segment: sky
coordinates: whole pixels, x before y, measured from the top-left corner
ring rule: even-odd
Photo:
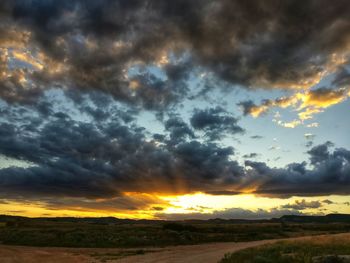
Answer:
[[[0,214],[31,216],[113,216],[123,218],[180,220],[184,219],[235,218],[257,219],[278,217],[284,215],[320,215],[332,213],[350,213],[350,120],[350,3],[346,0],[330,1],[322,0],[289,1],[183,0],[176,1],[148,0],[1,0],[0,8]]]

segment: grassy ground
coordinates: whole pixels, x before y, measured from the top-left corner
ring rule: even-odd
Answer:
[[[313,240],[301,241],[291,241],[279,242],[271,245],[267,245],[255,248],[251,248],[243,250],[230,254],[226,254],[224,258],[219,263],[311,263],[315,262],[324,263],[341,263],[350,262],[350,256],[344,256],[346,255],[350,255],[350,239],[329,237],[324,237]]]
[[[328,233],[350,232],[350,224],[291,224],[269,223],[235,224],[218,224],[205,222],[198,224],[162,223],[140,224],[124,224],[108,225],[70,222],[36,222],[26,221],[18,224],[11,224],[0,227],[0,243],[12,245],[75,247],[161,247],[171,245],[179,245],[196,244],[212,242],[248,241],[268,239],[292,237],[304,235],[314,235]]]

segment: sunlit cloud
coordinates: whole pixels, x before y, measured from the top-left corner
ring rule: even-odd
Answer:
[[[299,92],[289,97],[284,97],[273,100],[264,100],[261,105],[256,105],[252,102],[242,102],[238,105],[242,106],[245,115],[250,115],[256,118],[266,113],[273,108],[289,108],[297,112],[298,119],[288,122],[280,121],[281,115],[278,111],[274,116],[274,122],[281,126],[288,128],[294,128],[302,124],[306,120],[312,119],[314,115],[323,112],[327,108],[340,103],[349,98],[350,94],[350,88],[329,89],[327,88],[321,88],[304,92]],[[314,124],[308,124],[309,127],[314,127],[318,124],[312,123]]]

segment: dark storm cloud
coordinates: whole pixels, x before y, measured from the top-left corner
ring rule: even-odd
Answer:
[[[150,4],[144,1],[62,1],[58,2],[52,1],[5,1],[9,8],[6,18],[11,22],[17,32],[30,31],[30,39],[25,41],[21,39],[16,41],[30,48],[37,48],[43,55],[44,68],[27,74],[12,74],[17,82],[20,77],[24,75],[33,81],[30,87],[21,87],[13,80],[9,88],[3,89],[4,93],[2,97],[8,100],[15,100],[17,94],[20,101],[23,96],[20,92],[28,90],[38,93],[42,86],[49,86],[53,85],[75,87],[82,89],[98,89],[109,93],[120,100],[139,105],[148,109],[162,109],[186,94],[185,80],[190,72],[189,63],[178,63],[165,66],[164,71],[167,78],[163,80],[151,74],[143,73],[130,80],[125,77],[129,64],[139,64],[143,65],[156,62],[166,45],[164,32],[159,32],[156,28],[161,19],[160,14],[154,13],[154,19],[151,11],[147,13]],[[137,89],[130,89],[130,81],[138,81]],[[5,68],[1,71],[8,72],[9,70]],[[7,79],[5,84],[11,80]]]
[[[146,109],[153,110],[163,110],[181,101],[188,92],[187,81],[191,72],[190,63],[185,62],[172,65],[170,64],[163,67],[164,74],[166,75],[166,81],[147,71],[141,73],[131,79],[132,83],[136,86],[131,93],[130,101]]]
[[[308,153],[310,156],[310,160],[312,164],[315,164],[320,163],[328,159],[329,155],[329,150],[328,150],[330,146],[333,146],[333,143],[328,141],[326,143],[313,147],[312,149],[308,151]]]
[[[284,168],[272,168],[261,162],[246,161],[246,166],[252,168],[247,170],[234,160],[234,149],[230,147],[223,147],[214,143],[195,141],[193,132],[185,122],[177,116],[173,116],[164,123],[168,134],[153,134],[154,140],[148,138],[145,129],[136,125],[133,121],[133,112],[116,107],[102,94],[90,94],[74,101],[70,112],[61,106],[56,106],[49,100],[42,98],[36,104],[29,107],[5,105],[1,108],[0,138],[1,154],[31,164],[29,168],[11,167],[0,170],[1,177],[0,184],[2,195],[7,198],[19,196],[36,197],[55,196],[81,198],[110,198],[122,196],[124,192],[137,192],[182,193],[201,191],[213,194],[237,194],[254,186],[257,194],[277,196],[335,194],[349,194],[350,177],[349,168],[350,154],[348,150],[341,148],[330,151],[332,143],[328,142],[311,148],[308,152],[312,169],[308,169],[305,163],[293,163]],[[196,127],[213,127],[226,118],[216,118],[214,113],[214,118],[200,118]],[[75,108],[90,118],[84,122],[73,118]],[[93,110],[101,109],[100,104],[105,105],[103,114],[92,114]],[[206,110],[204,115],[212,111]]]
[[[333,152],[329,152],[330,142],[326,142],[325,144],[319,145],[312,148],[309,152],[312,169],[306,169],[306,162],[289,164],[286,168],[270,168],[265,163],[259,162],[246,161],[245,164],[253,169],[247,171],[248,180],[249,184],[256,187],[255,193],[270,196],[278,196],[282,197],[297,196],[312,196],[334,194],[349,194],[350,176],[350,151],[342,148],[335,149]]]
[[[129,211],[146,210],[150,209],[155,210],[151,205],[167,205],[169,204],[165,201],[153,196],[144,194],[124,195],[107,199],[98,200],[94,200],[81,198],[42,198],[41,200],[44,204],[45,208],[52,210],[73,210],[77,211],[110,212],[122,212]],[[157,211],[161,211],[160,208],[163,208],[159,206]]]
[[[205,0],[186,1],[108,0],[94,1],[88,0],[68,1],[6,0],[1,2],[0,9],[2,38],[7,38],[6,46],[11,48],[21,46],[41,53],[43,68],[33,72],[11,72],[6,68],[0,69],[7,74],[1,80],[1,96],[9,101],[27,100],[39,93],[43,89],[54,85],[85,89],[97,89],[107,92],[124,101],[139,104],[146,108],[155,109],[166,107],[174,101],[180,100],[186,93],[185,84],[190,71],[199,67],[211,72],[220,79],[230,83],[249,87],[271,87],[294,88],[315,84],[319,75],[331,68],[336,68],[343,55],[347,55],[348,50],[350,6],[347,0],[340,0],[330,6],[327,0],[287,1],[279,1],[275,0],[246,2],[226,0],[219,1]],[[125,77],[125,71],[131,65],[163,64],[167,79],[161,80],[145,75],[136,76],[138,90],[130,89],[130,80]],[[168,52],[172,52],[179,57],[189,53],[189,63],[162,62],[162,57]],[[24,75],[31,81],[27,83],[19,82]],[[2,57],[6,56],[5,51],[1,50]],[[181,67],[174,71],[171,67]]]
[[[216,140],[221,138],[224,134],[230,134],[243,133],[244,129],[237,125],[238,119],[227,113],[224,109],[220,107],[212,108],[202,110],[196,110],[190,120],[191,124],[194,129],[204,131],[207,137],[212,140]]]
[[[213,143],[201,143],[197,141],[189,141],[191,142],[182,143],[176,146],[174,153],[175,158],[181,160],[181,172],[182,172],[189,177],[187,178],[194,181],[190,183],[199,183],[200,186],[209,189],[216,188],[209,184],[216,182],[218,188],[222,188],[224,185],[237,183],[244,172],[241,166],[235,161],[231,161],[230,158],[234,153],[232,147],[221,147]]]
[[[58,197],[94,199],[122,197],[125,192],[152,193],[186,193],[195,191],[220,189],[239,180],[243,173],[242,167],[235,161],[230,160],[234,153],[233,147],[221,147],[214,143],[204,143],[193,140],[191,132],[188,140],[178,141],[179,136],[183,136],[182,128],[187,126],[180,120],[175,118],[167,121],[166,126],[170,132],[170,141],[163,135],[153,135],[156,140],[162,139],[163,143],[159,145],[153,140],[148,138],[145,129],[136,125],[133,121],[124,121],[127,111],[106,108],[107,113],[103,114],[103,118],[98,115],[92,114],[87,105],[94,107],[92,101],[85,99],[75,101],[74,107],[82,114],[90,117],[87,121],[81,121],[82,116],[74,116],[61,105],[57,108],[54,104],[45,111],[45,118],[38,118],[39,105],[22,107],[8,105],[3,108],[9,114],[3,115],[0,124],[0,154],[32,164],[28,167],[8,167],[0,170],[0,187],[2,197],[7,199],[26,198],[31,198]],[[103,98],[97,99],[94,95],[95,105]],[[84,201],[80,204],[89,203]]]
[[[58,196],[63,199],[67,207],[86,207],[92,210],[97,208],[92,200],[106,200],[100,203],[104,208],[113,207],[124,209],[129,205],[129,209],[158,205],[159,201],[141,197],[138,201],[125,193],[152,194],[181,194],[199,191],[215,195],[229,195],[243,193],[255,188],[255,194],[279,197],[298,196],[310,196],[330,194],[349,194],[350,184],[350,151],[340,148],[330,151],[331,142],[313,147],[309,151],[311,166],[307,166],[306,162],[289,164],[286,168],[271,168],[265,163],[245,160],[245,168],[235,160],[234,149],[208,141],[201,141],[194,138],[189,126],[177,116],[173,116],[165,122],[166,134],[153,134],[136,124],[133,113],[117,104],[107,102],[103,95],[89,94],[80,99],[70,100],[64,95],[63,101],[71,106],[54,103],[49,97],[43,97],[35,104],[24,106],[2,104],[1,111],[0,133],[0,154],[24,162],[26,166],[16,166],[0,169],[0,198],[11,200],[46,200],[48,208]],[[223,119],[214,117],[215,122],[209,121],[198,122],[205,127],[213,127]],[[91,114],[101,103],[106,106],[103,114]]]
[[[188,124],[183,121],[180,117],[176,116],[173,116],[167,120],[164,125],[166,130],[170,132],[170,138],[173,143],[177,143],[182,141],[187,138],[195,138],[194,132],[191,129],[188,125]]]

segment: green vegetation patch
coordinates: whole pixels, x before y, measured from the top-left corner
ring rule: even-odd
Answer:
[[[269,245],[265,245],[260,247],[246,249],[230,254],[226,254],[224,258],[219,263],[314,263],[318,262],[321,263],[341,263],[350,262],[350,239],[345,239],[321,238],[321,239],[309,241],[287,241]]]
[[[133,220],[110,218],[32,218],[0,216],[0,222],[7,224],[0,228],[0,243],[10,245],[46,246],[63,247],[95,247],[118,248],[162,247],[172,245],[187,245],[214,242],[235,242],[292,237],[306,235],[314,235],[334,233],[350,232],[350,222],[346,223],[300,223],[280,221],[270,221],[256,222],[244,221],[240,223],[235,220],[223,220],[219,219],[203,221],[199,220],[177,221]]]

